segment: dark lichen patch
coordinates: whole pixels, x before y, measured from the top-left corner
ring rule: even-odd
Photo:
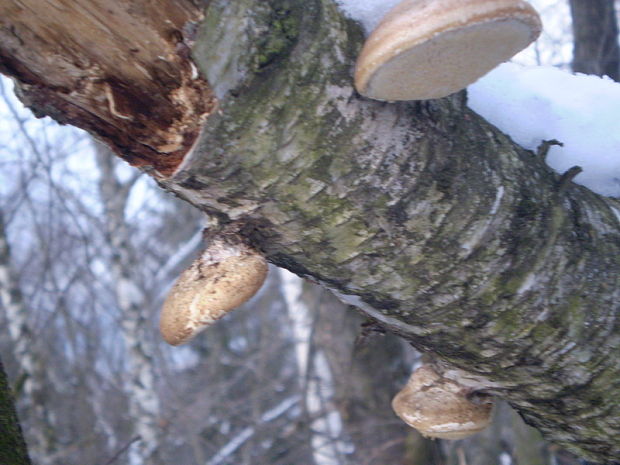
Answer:
[[[449,199],[454,191],[453,187],[457,182],[456,178],[459,176],[460,172],[459,166],[455,163],[450,162],[438,168],[434,173],[433,177],[437,190],[441,192]]]
[[[363,301],[372,307],[376,309],[383,310],[393,310],[397,309],[401,306],[400,302],[390,297],[385,295],[379,296],[377,294],[365,293],[358,294]]]
[[[179,184],[180,186],[186,189],[197,190],[208,188],[208,184],[204,183],[204,182],[199,180],[194,176],[190,176],[184,180],[180,183]]]

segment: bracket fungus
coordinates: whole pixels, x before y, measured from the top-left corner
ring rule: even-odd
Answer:
[[[187,342],[231,310],[239,306],[251,298],[262,286],[268,271],[267,261],[262,254],[242,243],[232,243],[219,239],[212,242],[192,264],[180,276],[171,289],[163,305],[160,320],[160,332],[165,341],[172,345],[179,345]]]
[[[431,365],[423,365],[412,374],[406,386],[393,398],[392,405],[395,412],[401,419],[427,437],[446,439],[461,439],[481,431],[490,424],[492,410],[492,401],[490,396],[485,396],[483,401],[474,403],[468,394],[472,391],[452,379],[442,378]]]
[[[538,13],[530,4],[523,0],[404,0],[389,11],[367,40],[357,61],[355,77],[355,85],[360,94],[377,100],[420,100],[444,97],[463,89],[494,68],[526,47],[540,35],[542,25]]]

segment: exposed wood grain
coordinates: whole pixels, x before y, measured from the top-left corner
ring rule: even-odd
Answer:
[[[19,79],[22,99],[40,115],[47,115],[87,130],[114,147],[115,151],[133,165],[150,166],[163,175],[173,171],[194,142],[204,118],[213,110],[215,103],[208,83],[199,76],[189,57],[192,24],[201,18],[201,11],[189,0],[170,2],[157,1],[99,0],[11,0],[0,3],[0,70]]]

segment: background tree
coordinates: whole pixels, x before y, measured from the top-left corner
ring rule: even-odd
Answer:
[[[618,24],[614,0],[570,0],[574,40],[574,56],[572,65],[573,71],[602,76],[608,76],[616,81],[620,81],[620,46],[618,42]]]

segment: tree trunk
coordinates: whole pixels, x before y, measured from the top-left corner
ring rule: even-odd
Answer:
[[[3,434],[0,434],[0,464],[23,465],[31,465],[26,446],[14,406],[14,402],[7,378],[1,360],[0,361],[0,430]]]
[[[507,400],[550,439],[592,460],[610,462],[619,455],[620,367],[619,309],[620,305],[620,203],[573,184],[574,169],[563,175],[554,174],[536,154],[524,150],[468,109],[463,93],[441,100],[392,104],[361,99],[351,86],[352,65],[362,40],[360,27],[344,19],[331,0],[211,0],[194,38],[193,59],[219,101],[219,108],[204,124],[198,141],[162,171],[164,153],[141,159],[140,164],[164,186],[212,216],[222,228],[239,230],[275,264],[321,283],[421,350],[434,353],[445,376],[467,378],[463,381]],[[21,80],[23,97],[38,111],[61,117],[66,108],[43,104],[37,97],[51,93],[71,96],[71,88],[47,88],[28,59],[44,49],[28,41],[27,30],[1,24],[0,68]],[[91,54],[94,64],[105,48],[91,42],[79,52]],[[124,157],[134,161],[138,156],[128,147]],[[128,108],[110,119],[133,116]],[[13,48],[4,47],[5,37],[12,37]],[[97,125],[82,124],[97,134]],[[1,11],[10,20],[15,12]],[[83,114],[70,122],[80,124]],[[166,1],[156,2],[165,11]]]
[[[403,341],[391,334],[382,334],[381,329],[345,305],[323,288],[306,283],[306,295],[313,297],[311,305],[315,313],[316,326],[314,338],[317,346],[323,348],[334,376],[335,405],[341,415],[346,436],[352,442],[352,451],[347,457],[346,465],[366,465],[378,463],[393,464],[428,465],[439,464],[439,443],[426,439],[399,419],[391,409],[391,399],[405,384],[415,360],[415,351]]]
[[[614,0],[570,0],[574,40],[573,71],[601,76],[607,75],[616,81],[620,81],[620,46],[618,42],[618,28]]]
[[[334,373],[327,361],[325,352],[314,344],[314,335],[316,328],[316,315],[312,313],[308,292],[304,293],[304,282],[294,275],[282,269],[279,276],[283,295],[290,321],[294,343],[300,389],[304,394],[304,411],[309,421],[311,435],[309,439],[313,453],[313,462],[317,465],[343,465],[348,447],[342,433],[342,418],[339,412],[333,408],[336,378],[340,373]]]
[[[45,359],[32,327],[28,309],[18,280],[12,267],[11,252],[4,220],[4,214],[0,210],[0,302],[6,314],[8,331],[12,344],[14,357],[19,367],[18,382],[19,388],[16,393],[16,397],[23,402],[26,419],[31,427],[27,430],[29,435],[30,451],[35,461],[40,465],[47,465],[53,462],[53,453],[57,451],[57,440],[53,419],[49,409],[50,397],[49,392],[53,387],[49,385],[50,379],[46,376]]]
[[[138,276],[134,271],[138,252],[133,248],[129,228],[126,219],[126,209],[136,177],[123,182],[118,179],[115,170],[116,161],[109,150],[101,144],[96,144],[97,161],[101,174],[99,185],[99,191],[104,210],[104,223],[106,235],[114,254],[111,261],[111,277],[114,288],[114,294],[121,316],[121,330],[127,353],[127,371],[126,388],[129,401],[129,411],[136,441],[129,449],[129,465],[156,465],[162,463],[158,449],[163,437],[163,431],[159,423],[161,417],[159,399],[155,382],[156,376],[154,359],[155,345],[149,336],[151,330],[150,317],[145,314],[148,307],[144,291],[140,288]]]

